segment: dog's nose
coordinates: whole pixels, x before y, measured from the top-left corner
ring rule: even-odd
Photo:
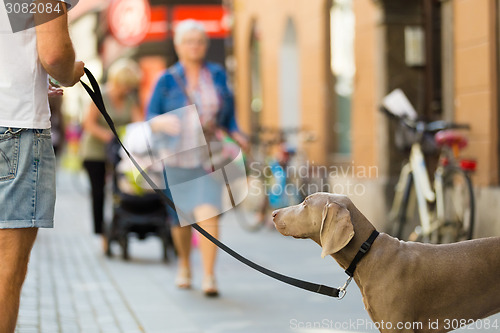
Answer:
[[[279,210],[275,210],[272,212],[272,216],[273,218],[278,214]]]

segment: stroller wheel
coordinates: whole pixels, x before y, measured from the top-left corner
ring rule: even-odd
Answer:
[[[116,217],[113,217],[113,219],[112,223],[104,223],[104,229],[103,236],[105,240],[103,240],[103,250],[106,256],[108,257],[112,257],[113,255],[111,248],[112,241],[116,240],[116,239],[114,235],[113,226],[116,222],[115,221]]]
[[[168,247],[164,246],[163,251],[163,261],[164,263],[168,263],[169,261],[167,250],[167,248]]]
[[[130,258],[129,259],[128,246],[128,239],[127,235],[123,235],[120,240],[120,244],[122,248],[122,256],[123,260],[127,260],[127,262]]]
[[[111,241],[109,237],[107,237],[107,239],[104,249],[105,254],[107,257],[111,257],[113,256],[111,248]]]
[[[163,238],[162,236],[163,250],[163,261],[164,263],[168,263],[169,262],[168,253],[169,242],[167,237],[165,235]]]

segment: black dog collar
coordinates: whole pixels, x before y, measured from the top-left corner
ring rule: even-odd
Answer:
[[[352,261],[349,266],[345,271],[345,273],[351,277],[353,277],[355,269],[356,269],[357,265],[368,251],[369,251],[374,241],[380,233],[376,230],[374,230],[370,236],[361,246],[358,252]]]

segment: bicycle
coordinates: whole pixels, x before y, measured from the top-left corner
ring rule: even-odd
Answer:
[[[436,243],[448,243],[473,238],[475,211],[474,194],[470,174],[477,168],[474,160],[460,158],[459,153],[467,144],[467,137],[458,130],[469,129],[468,125],[442,121],[427,122],[406,116],[382,106],[380,110],[393,118],[399,120],[400,128],[412,137],[409,141],[410,149],[409,158],[402,168],[395,189],[395,195],[389,215],[394,236],[401,239],[408,233],[409,224],[415,217],[417,225],[410,233],[408,240]],[[434,174],[433,187],[429,176],[422,147],[426,144],[435,143],[440,149],[438,164]]]
[[[310,165],[305,165],[308,169],[305,177],[297,172],[303,168],[307,161],[302,152],[288,146],[287,137],[293,134],[303,134],[302,142],[314,142],[313,136],[309,133],[296,128],[279,129],[271,128],[259,128],[250,140],[252,147],[247,163],[248,177],[247,177],[249,192],[247,197],[239,208],[241,212],[239,220],[242,227],[249,231],[257,231],[268,225],[272,225],[269,218],[272,210],[300,203],[309,194],[310,184],[323,184],[327,183],[309,176],[315,173],[309,171]]]

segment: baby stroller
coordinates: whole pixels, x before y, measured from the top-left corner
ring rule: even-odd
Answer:
[[[112,188],[113,190],[113,212],[111,224],[106,225],[105,230],[105,234],[108,240],[105,252],[109,258],[113,255],[111,247],[112,243],[117,242],[121,246],[123,260],[129,260],[129,236],[132,234],[136,235],[139,240],[143,240],[150,236],[156,236],[161,239],[163,247],[163,261],[168,263],[168,248],[173,246],[169,225],[167,221],[168,216],[165,204],[160,196],[153,191],[142,188],[136,183],[134,177],[131,176],[130,163],[124,159],[124,164],[128,165],[129,171],[125,171],[121,165],[120,146],[117,140],[108,146],[107,154],[113,168],[112,176],[113,180]]]

